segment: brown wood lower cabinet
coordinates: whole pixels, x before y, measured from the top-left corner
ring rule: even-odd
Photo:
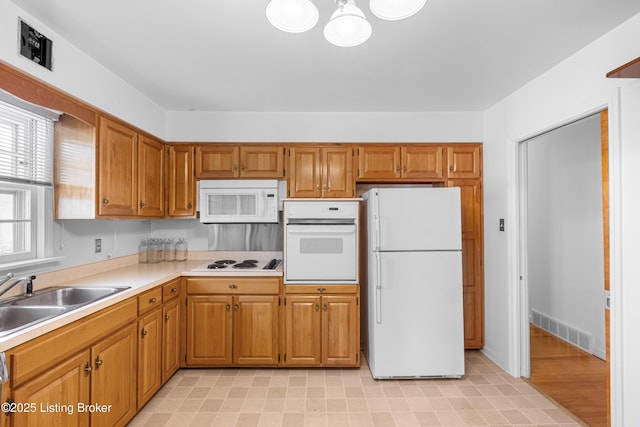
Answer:
[[[164,305],[162,312],[163,327],[162,332],[162,381],[163,385],[179,368],[180,364],[180,299],[174,299]]]
[[[162,310],[157,308],[138,320],[138,368],[137,373],[138,383],[137,406],[139,410],[160,388],[162,383]]]
[[[359,366],[359,299],[357,295],[288,295],[285,299],[285,345],[284,364],[290,366]]]

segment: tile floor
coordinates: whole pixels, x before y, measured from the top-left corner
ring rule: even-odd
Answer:
[[[432,380],[373,380],[365,362],[360,369],[184,369],[177,372],[131,422],[128,426],[212,426],[216,427],[231,426],[322,426],[331,427],[354,426],[397,427],[414,426],[578,426],[582,424],[534,389],[526,381],[509,376],[478,351],[466,351],[466,376],[462,379]]]

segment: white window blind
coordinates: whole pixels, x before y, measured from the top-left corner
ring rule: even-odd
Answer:
[[[45,185],[52,185],[53,120],[13,106],[0,100],[0,181]]]

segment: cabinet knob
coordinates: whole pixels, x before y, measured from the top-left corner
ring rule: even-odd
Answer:
[[[232,168],[234,172],[238,170],[238,168],[237,164],[234,164],[233,168]]]
[[[145,203],[142,201],[140,201],[140,205],[139,205],[142,210],[145,206]]]
[[[95,366],[96,370],[100,368],[102,365],[103,364],[103,360],[100,359],[99,356],[96,356],[95,362]]]
[[[87,362],[84,367],[85,376],[89,375],[91,373],[92,369],[92,368],[89,362]]]
[[[396,165],[396,173],[400,171],[400,166],[398,165]]]
[[[238,304],[234,304],[234,311],[238,312],[237,311],[239,310],[239,306]]]
[[[318,183],[316,186],[316,191],[319,191],[320,190],[320,186]]]
[[[104,206],[107,206],[109,203],[109,199],[107,198],[103,198],[102,202]]]
[[[230,308],[230,304],[226,304],[226,311],[229,311],[231,307]]]
[[[173,287],[175,288],[171,288],[170,292],[172,293],[176,293],[177,292],[177,288]]]
[[[167,313],[164,318],[165,321],[169,321],[170,319],[170,317]]]
[[[406,174],[407,170],[407,165],[403,165],[403,172],[405,172]]]
[[[236,289],[237,287],[237,285],[235,284],[230,284],[227,286],[231,289]]]
[[[454,166],[452,165],[449,166],[449,171],[452,172],[454,172]]]
[[[245,164],[241,164],[241,170],[244,171],[245,171],[246,167],[245,168]]]
[[[151,304],[153,304],[157,302],[157,299],[154,297],[150,299],[149,302]]]
[[[148,333],[149,332],[145,329],[142,329],[141,334],[142,337],[144,338]]]
[[[315,311],[318,312],[319,310],[319,305],[317,302],[315,305]]]
[[[328,307],[327,303],[324,303],[323,306],[323,310],[325,313],[328,309]]]
[[[317,288],[318,292],[322,293],[325,292],[326,288],[320,287],[321,288]]]
[[[188,209],[192,209],[193,205],[192,202],[189,202],[187,206]]]

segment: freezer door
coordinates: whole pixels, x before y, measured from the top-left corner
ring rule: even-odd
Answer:
[[[377,378],[410,377],[456,377],[464,375],[464,354],[461,253],[452,251],[448,252],[372,253],[369,275],[370,279],[368,286],[369,365],[373,376]]]
[[[370,220],[373,227],[377,227],[373,237],[375,246],[374,250],[388,251],[401,250],[461,250],[461,205],[459,188],[451,188],[384,188],[371,190],[378,193],[374,197]]]

